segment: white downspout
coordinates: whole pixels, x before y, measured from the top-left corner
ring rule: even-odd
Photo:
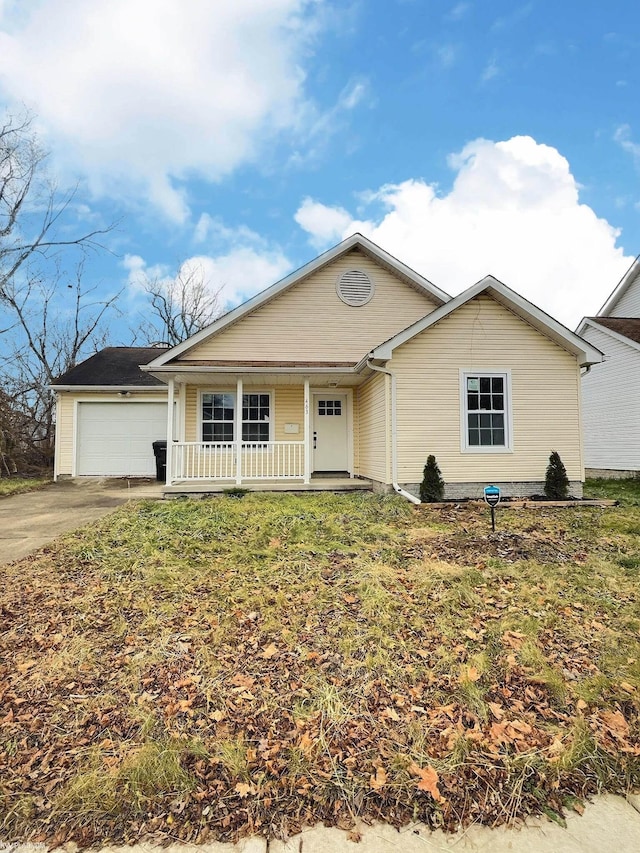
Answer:
[[[391,453],[392,485],[395,491],[403,497],[413,503],[417,505],[421,504],[421,500],[401,487],[397,481],[398,475],[397,452],[397,415],[396,392],[396,376],[391,370],[374,365],[368,358],[367,366],[373,370],[388,376],[391,378]]]

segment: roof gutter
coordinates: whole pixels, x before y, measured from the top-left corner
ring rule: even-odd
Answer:
[[[137,385],[67,385],[53,384],[48,387],[55,392],[69,392],[73,391],[80,392],[110,392],[114,393],[125,392],[144,392],[160,394],[166,394],[166,389],[164,385],[147,385],[143,386]]]
[[[398,475],[397,450],[397,413],[396,390],[396,376],[391,370],[373,364],[371,360],[371,354],[367,361],[367,367],[375,371],[391,377],[391,453],[392,485],[396,493],[397,493],[412,503],[417,505],[421,504],[421,500],[401,487],[397,481]]]

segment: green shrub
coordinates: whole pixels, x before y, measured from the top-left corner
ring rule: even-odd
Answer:
[[[444,493],[444,482],[438,465],[434,455],[429,455],[423,471],[423,479],[420,488],[420,498],[422,502],[436,502],[442,500]]]
[[[556,451],[552,451],[549,458],[549,462],[546,470],[544,491],[546,496],[552,499],[559,500],[563,500],[567,498],[569,494],[569,481],[565,467],[559,455]]]

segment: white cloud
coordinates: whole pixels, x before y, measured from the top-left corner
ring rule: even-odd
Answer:
[[[488,82],[493,79],[500,74],[500,68],[496,57],[494,54],[491,58],[485,67],[481,76],[481,82]]]
[[[471,2],[459,2],[451,8],[449,12],[445,15],[445,19],[453,21],[459,21],[465,16],[471,7]]]
[[[195,176],[216,182],[241,164],[257,158],[260,145],[266,145],[282,130],[296,131],[318,117],[305,99],[303,66],[315,31],[315,0],[236,0],[232,3],[203,0],[123,0],[43,0],[29,5],[0,2],[0,85],[9,101],[26,103],[35,110],[59,159],[64,159],[69,170],[87,173],[91,188],[98,193],[137,193],[179,222],[187,216],[187,200],[177,181]],[[346,100],[353,106],[361,96],[355,88]]]
[[[448,160],[457,173],[451,192],[439,196],[436,187],[418,179],[381,187],[377,192],[358,196],[373,208],[366,218],[345,220],[345,211],[306,198],[295,219],[309,234],[315,245],[343,238],[358,230],[453,295],[490,273],[572,328],[582,316],[595,312],[634,259],[615,246],[620,232],[579,200],[578,186],[567,161],[555,148],[541,144],[529,137],[515,137],[499,143],[478,138]]]
[[[130,294],[134,299],[143,292],[145,280],[169,281],[179,275],[185,278],[193,271],[201,272],[211,292],[219,295],[220,306],[225,310],[232,308],[282,278],[291,268],[291,263],[279,249],[258,248],[246,245],[238,245],[219,255],[195,255],[182,262],[175,274],[167,264],[149,264],[139,255],[126,255],[123,261],[130,287]]]
[[[352,221],[350,214],[342,208],[336,207],[328,207],[306,197],[294,217],[296,222],[311,235],[311,241],[314,246],[319,247],[333,241],[339,240],[341,236],[350,225]]]
[[[640,166],[640,144],[633,141],[631,137],[631,129],[629,125],[625,124],[618,127],[614,134],[614,139],[624,151],[631,155],[636,165]]]

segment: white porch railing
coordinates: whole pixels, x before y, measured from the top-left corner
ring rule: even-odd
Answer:
[[[238,479],[238,460],[240,464],[240,480],[304,479],[305,470],[305,445],[303,441],[271,441],[269,442],[242,442],[239,460],[236,443],[206,442],[173,442],[171,450],[171,462],[170,481],[215,480],[223,480],[234,481]]]

